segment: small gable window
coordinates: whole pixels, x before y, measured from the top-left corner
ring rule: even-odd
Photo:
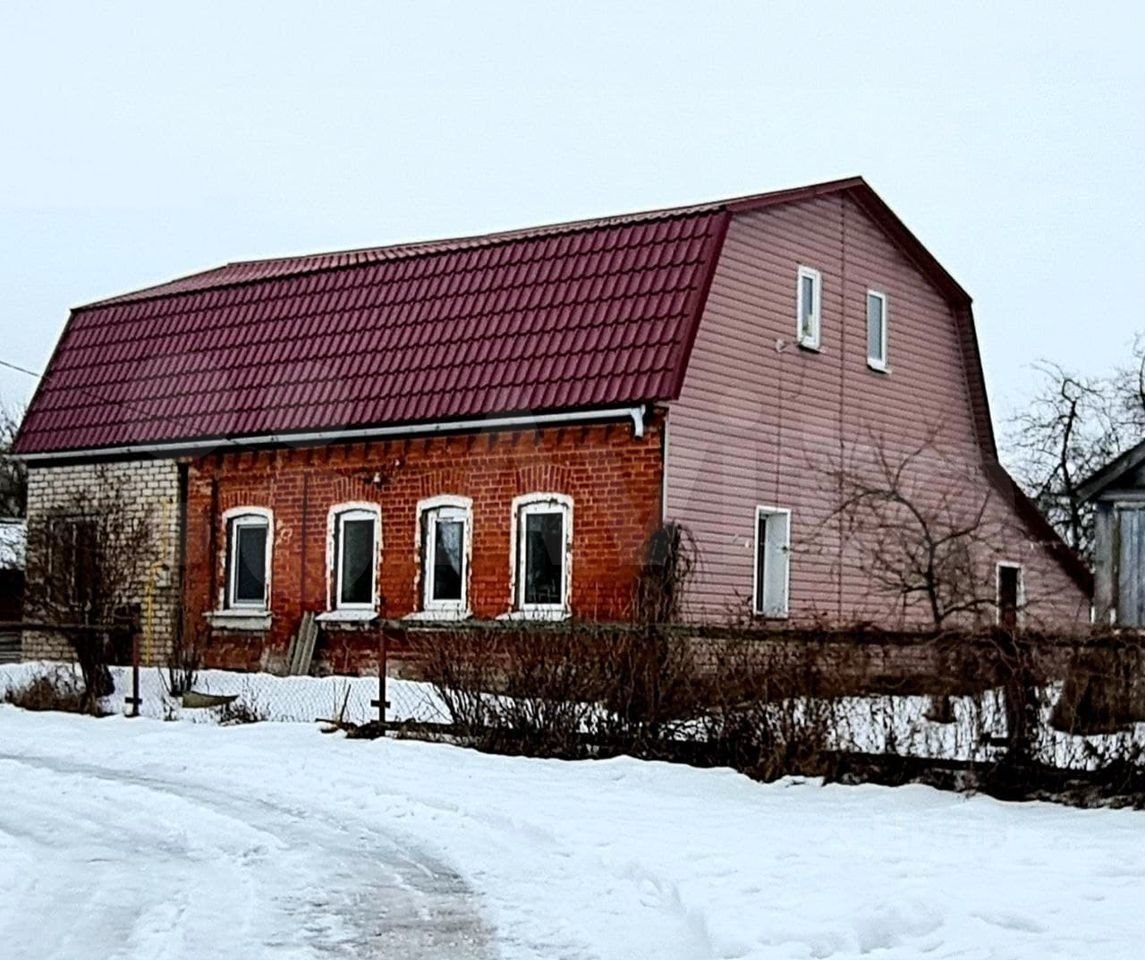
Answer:
[[[797,274],[797,341],[799,346],[817,351],[820,347],[821,289],[821,275],[816,269],[800,265]]]
[[[759,506],[756,511],[753,607],[754,614],[767,617],[783,618],[788,616],[789,602],[790,509]]]
[[[558,494],[536,494],[516,499],[514,503],[516,605],[519,611],[546,616],[561,616],[569,613],[569,596],[571,588],[572,499]]]
[[[423,596],[423,610],[464,615],[468,608],[468,583],[472,525],[471,502],[467,497],[442,496],[419,502]]]
[[[271,551],[271,517],[269,511],[252,509],[243,511],[229,512],[226,519],[227,539],[227,579],[226,608],[264,610],[268,607]]]
[[[867,291],[867,318],[868,364],[871,368],[883,372],[887,372],[887,345],[888,331],[887,298],[885,294],[872,290]]]
[[[333,515],[331,553],[332,561],[331,580],[335,610],[374,610],[377,562],[379,545],[380,511],[375,505],[344,505],[336,509]]]

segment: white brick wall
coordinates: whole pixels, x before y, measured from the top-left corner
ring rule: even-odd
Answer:
[[[148,572],[123,601],[139,603],[142,617],[141,649],[144,663],[164,663],[172,642],[179,605],[177,586],[179,503],[177,462],[170,460],[142,460],[123,463],[30,467],[28,473],[28,562],[29,580],[26,590],[25,618],[33,620],[38,617],[37,598],[44,585],[32,581],[43,566],[45,520],[52,514],[82,499],[98,509],[100,503],[115,503],[147,520],[153,531],[152,554],[142,566]],[[42,633],[24,632],[21,651],[25,659],[70,659],[68,642],[61,636]]]

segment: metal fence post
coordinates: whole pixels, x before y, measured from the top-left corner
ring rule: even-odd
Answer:
[[[136,629],[132,634],[132,696],[124,699],[131,710],[130,717],[138,717],[141,703],[140,692],[140,634]]]
[[[386,723],[386,711],[390,704],[387,698],[387,639],[385,627],[380,625],[379,630],[378,668],[378,697],[370,704],[378,709],[378,723],[384,728]]]

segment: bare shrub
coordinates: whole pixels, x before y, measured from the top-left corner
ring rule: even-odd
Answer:
[[[472,745],[485,750],[532,755],[577,756],[582,754],[581,733],[589,719],[601,672],[590,653],[591,644],[584,631],[563,626],[517,625],[498,630],[474,631],[434,631],[412,639],[426,678],[432,683],[456,733]]]
[[[62,666],[50,671],[34,676],[17,685],[8,688],[3,695],[4,702],[30,711],[56,711],[74,713],[82,713],[99,716],[105,713],[85,695],[85,688],[81,678],[72,670]]]
[[[632,618],[634,622],[644,624],[664,624],[677,622],[681,619],[684,591],[695,570],[697,560],[695,540],[685,526],[674,523],[667,523],[657,528],[649,537],[645,545],[643,562],[638,582]]]
[[[985,790],[1007,798],[1069,796],[1070,802],[1093,802],[1116,795],[1145,799],[1145,743],[1123,718],[1137,700],[1125,698],[1139,672],[1143,641],[1134,641],[1115,663],[1105,658],[1090,666],[1091,685],[1113,684],[1118,729],[1099,735],[1057,734],[1048,723],[1065,671],[1090,660],[1068,661],[1064,643],[1039,635],[1016,635],[1004,630],[887,635],[864,631],[814,631],[698,630],[651,625],[569,624],[432,631],[415,638],[424,674],[450,715],[449,735],[460,743],[495,752],[573,758],[618,755],[729,766],[765,781],[790,774],[895,783],[919,780],[959,790]],[[1087,657],[1101,645],[1080,643]],[[935,717],[935,703],[947,709]]]
[[[1052,722],[1055,729],[1072,734],[1105,734],[1119,732],[1145,720],[1145,644],[1109,637],[1084,645],[1074,644],[1069,654],[1060,696],[1054,707]]]
[[[264,722],[268,720],[269,714],[265,706],[254,696],[248,692],[219,708],[217,716],[219,725],[226,726],[234,726]]]
[[[167,659],[166,669],[167,691],[172,696],[179,696],[191,690],[195,684],[202,662],[202,650],[205,644],[207,629],[205,624],[189,624],[186,617],[179,617],[175,623],[175,634]]]
[[[708,745],[712,762],[727,764],[765,781],[789,774],[823,775],[827,768],[826,753],[831,743],[835,700],[817,694],[825,687],[822,649],[814,644],[743,640],[732,640],[709,646],[709,661],[699,678],[697,693],[700,739]]]

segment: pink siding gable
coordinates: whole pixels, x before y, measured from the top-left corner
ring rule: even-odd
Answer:
[[[849,193],[841,193],[735,214],[730,223],[679,398],[670,407],[665,484],[665,516],[689,526],[700,550],[700,567],[688,601],[693,613],[710,619],[751,613],[756,507],[791,509],[790,618],[794,623],[822,619],[837,622],[872,621],[887,626],[924,620],[925,612],[873,588],[830,516],[839,495],[825,480],[825,472],[877,443],[893,454],[908,451],[937,429],[946,459],[928,463],[936,487],[949,479],[950,460],[965,465],[980,480],[973,489],[998,491],[990,500],[989,518],[1001,530],[981,560],[1022,562],[1031,616],[1054,621],[1086,619],[1089,600],[1083,588],[1049,552],[1044,530],[1031,528],[1021,502],[985,476],[993,444],[982,390],[976,389],[977,355],[968,357],[967,335],[956,306]],[[801,264],[822,274],[821,350],[815,353],[796,345],[796,274]],[[866,294],[869,288],[886,294],[888,305],[888,373],[874,371],[867,364]]]

